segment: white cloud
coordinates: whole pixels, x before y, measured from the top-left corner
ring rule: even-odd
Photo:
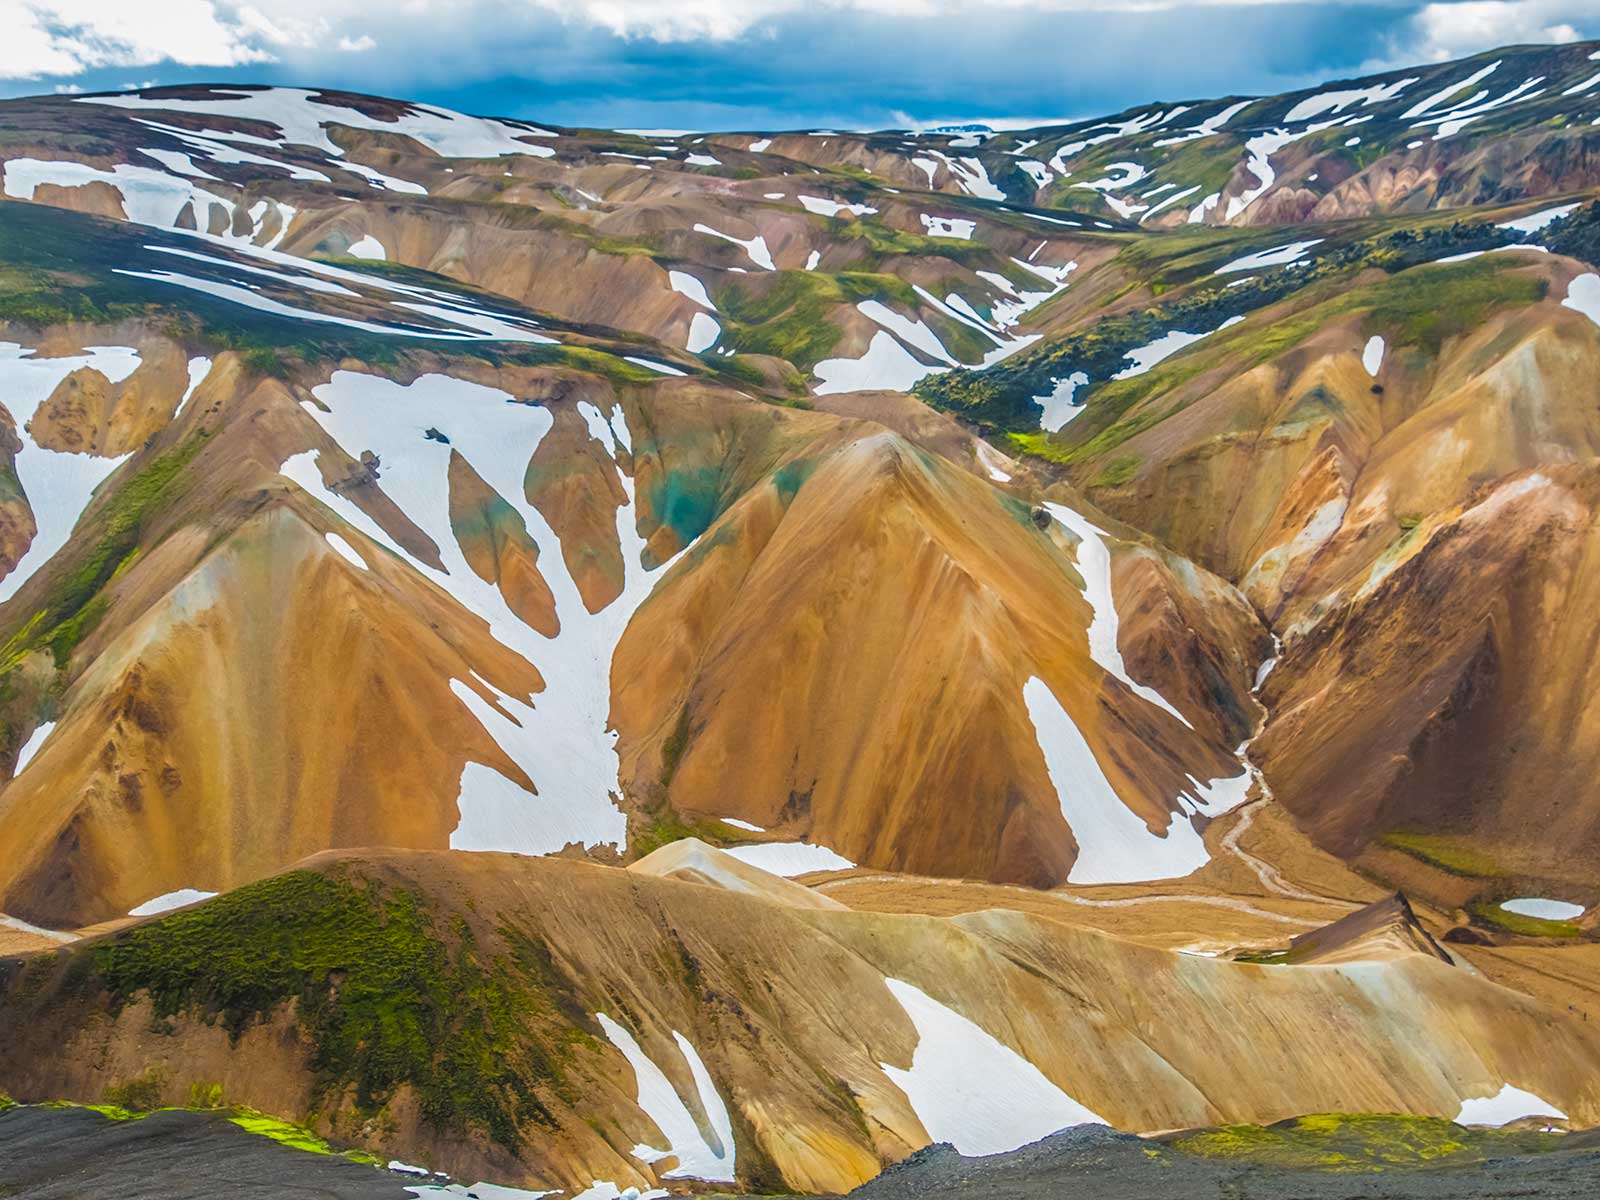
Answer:
[[[340,37],[336,46],[341,52],[352,53],[357,53],[369,51],[375,48],[378,43],[369,35],[363,34],[356,37],[344,36]]]
[[[1442,61],[1517,43],[1563,43],[1579,40],[1584,34],[1573,21],[1595,21],[1594,0],[1463,0],[1453,3],[1426,3],[1413,20],[1420,39],[1418,54],[1423,60]]]
[[[0,0],[0,28],[6,31],[0,46],[0,78],[35,78],[46,75],[73,75],[97,67],[146,65],[167,61],[187,66],[234,66],[273,60],[273,55],[261,43],[262,38],[233,12],[224,13],[213,0],[162,0],[142,3],[128,0]]]

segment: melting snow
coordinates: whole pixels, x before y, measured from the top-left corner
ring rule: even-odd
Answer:
[[[624,1055],[636,1075],[639,1107],[668,1142],[665,1150],[642,1144],[633,1147],[633,1156],[650,1165],[666,1157],[676,1157],[677,1166],[662,1173],[662,1178],[691,1178],[712,1182],[732,1182],[735,1177],[735,1143],[731,1120],[724,1103],[694,1046],[676,1030],[672,1035],[694,1079],[700,1105],[711,1131],[709,1140],[662,1070],[645,1054],[631,1034],[604,1013],[595,1014],[608,1038]]]
[[[1021,169],[1032,179],[1036,189],[1042,189],[1048,185],[1052,176],[1050,169],[1046,164],[1033,159],[1020,159],[1017,165]]]
[[[235,207],[230,202],[194,184],[161,171],[120,163],[108,171],[73,161],[51,161],[21,158],[5,161],[5,194],[14,199],[33,200],[37,187],[44,183],[73,188],[102,181],[119,192],[127,219],[137,224],[169,228],[175,226],[184,210],[189,210],[197,228],[204,231],[210,227],[212,206],[219,206],[226,214],[230,228]]]
[[[207,137],[256,144],[310,146],[340,158],[345,152],[328,137],[326,126],[337,125],[410,137],[443,157],[486,158],[517,154],[551,158],[554,149],[521,141],[526,137],[555,137],[553,133],[518,123],[474,117],[415,104],[394,122],[325,100],[313,99],[320,94],[311,90],[279,87],[251,90],[217,87],[211,100],[152,98],[136,93],[82,98],[79,102],[131,109],[197,113],[270,123],[281,129],[277,142],[228,131],[206,130]]]
[[[1079,851],[1067,881],[1076,884],[1127,883],[1186,876],[1210,861],[1202,839],[1185,813],[1172,814],[1165,835],[1152,833],[1145,821],[1124,804],[1109,781],[1089,745],[1048,685],[1035,675],[1024,684],[1023,695],[1050,778]]]
[[[338,534],[330,531],[325,533],[325,538],[331,548],[342,557],[360,569],[367,570],[367,564],[362,557],[348,541]]]
[[[1118,643],[1119,621],[1112,590],[1112,563],[1110,551],[1104,541],[1106,533],[1074,509],[1061,504],[1047,502],[1044,507],[1064,526],[1079,539],[1076,554],[1078,570],[1084,581],[1084,597],[1091,607],[1092,617],[1087,633],[1090,654],[1093,661],[1147,702],[1163,709],[1190,728],[1192,724],[1156,690],[1133,681],[1129,674]]]
[[[1507,229],[1529,234],[1538,232],[1581,206],[1575,202],[1538,211],[1513,220],[1497,224],[1498,228]]]
[[[621,1191],[613,1181],[594,1181],[590,1187],[572,1198],[575,1200],[664,1200],[669,1194],[666,1189],[652,1189],[641,1193],[638,1189],[631,1187]]]
[[[55,722],[43,722],[36,727],[19,749],[12,777],[20,775],[46,740],[55,726]]]
[[[198,387],[209,374],[212,364],[212,359],[202,356],[197,356],[189,361],[187,369],[188,381],[187,387],[174,414],[174,420],[181,416]]]
[[[822,360],[814,366],[813,373],[820,382],[814,389],[816,394],[823,395],[862,390],[908,390],[919,380],[941,369],[921,363],[889,332],[881,330],[873,335],[867,351],[859,359],[839,358]]]
[[[1293,242],[1280,247],[1261,251],[1238,258],[1217,269],[1214,273],[1218,275],[1241,271],[1292,264],[1302,259],[1308,249],[1320,243],[1324,239],[1315,238]]]
[[[407,1186],[404,1190],[419,1198],[426,1196],[453,1196],[470,1197],[476,1200],[540,1200],[544,1197],[559,1194],[555,1191],[534,1191],[481,1182],[469,1186],[461,1184]],[[609,1195],[610,1200],[618,1200],[623,1194],[616,1191],[614,1184],[597,1186],[608,1186],[612,1189]],[[632,1200],[642,1200],[635,1189],[629,1189],[633,1194]],[[650,1194],[664,1197],[667,1193],[663,1190]]]
[[[1200,333],[1190,333],[1174,330],[1146,345],[1128,352],[1126,358],[1131,361],[1131,365],[1112,376],[1118,380],[1130,378],[1146,373],[1161,362],[1196,342],[1241,322],[1244,316],[1234,316],[1226,320],[1214,330]]]
[[[1216,192],[1208,195],[1189,213],[1188,223],[1202,223],[1213,209],[1220,203],[1222,193]]]
[[[1565,1112],[1532,1093],[1505,1083],[1497,1094],[1489,1097],[1470,1099],[1463,1102],[1455,1120],[1460,1125],[1475,1125],[1502,1126],[1526,1116],[1548,1116],[1566,1118]]]
[[[737,818],[721,818],[722,823],[732,827],[750,832],[765,832],[765,828]]]
[[[347,253],[351,257],[368,260],[387,261],[388,255],[384,245],[371,235],[367,234],[350,246]]]
[[[681,377],[687,375],[685,371],[652,359],[630,355],[622,357],[627,361],[664,375]]]
[[[1381,366],[1385,353],[1386,346],[1384,338],[1379,335],[1373,335],[1365,344],[1362,355],[1362,365],[1369,375],[1376,376]]]
[[[805,209],[812,213],[829,217],[837,216],[841,211],[854,216],[868,215],[878,213],[878,209],[869,205],[845,203],[823,198],[798,194],[797,198]]]
[[[707,225],[697,223],[694,227],[695,231],[731,242],[743,248],[751,260],[756,266],[769,270],[776,269],[768,247],[763,237],[759,235],[749,240],[741,239],[729,234],[723,233]]]
[[[985,470],[992,481],[1003,483],[1011,480],[1012,476],[1006,469],[1007,463],[998,453],[980,438],[975,443],[975,452],[978,462]]]
[[[1480,69],[1461,81],[1450,84],[1402,113],[1400,120],[1411,120],[1432,110],[1435,106],[1485,78],[1497,69],[1500,64],[1500,59]]]
[[[188,888],[182,888],[153,898],[130,910],[128,916],[141,917],[150,916],[199,902],[214,897],[218,893]]]
[[[1189,128],[1185,134],[1178,136],[1157,140],[1154,144],[1159,148],[1217,134],[1230,120],[1255,101],[1250,98],[1237,102],[1204,119],[1197,125]]]
[[[699,153],[692,153],[686,156],[685,161],[687,164],[695,166],[716,166],[721,165],[719,160],[710,155]]]
[[[127,379],[141,363],[138,352],[126,347],[88,347],[83,354],[56,358],[34,358],[34,351],[14,343],[0,342],[0,398],[11,413],[21,445],[13,466],[36,523],[36,532],[26,552],[0,583],[0,602],[8,599],[65,544],[97,487],[126,459],[49,450],[37,445],[28,427],[38,409],[71,372],[85,367],[97,370],[115,384]]]
[[[1052,391],[1045,395],[1033,397],[1034,402],[1041,406],[1040,427],[1049,432],[1059,431],[1067,423],[1083,413],[1086,405],[1072,403],[1077,388],[1088,385],[1089,380],[1085,372],[1079,371],[1054,382]]]
[[[1069,1126],[1106,1121],[1070,1097],[1026,1059],[973,1022],[904,981],[890,978],[883,981],[916,1030],[918,1040],[908,1069],[880,1063],[883,1073],[903,1092],[931,1140],[949,1142],[963,1155],[976,1157],[1013,1150]]]
[[[340,370],[314,394],[331,412],[307,404],[306,410],[353,458],[368,448],[380,457],[379,487],[439,549],[444,572],[412,558],[350,498],[326,486],[311,450],[292,457],[280,470],[364,534],[408,560],[415,569],[488,623],[492,636],[538,668],[546,689],[532,696],[509,696],[478,677],[476,690],[461,679],[450,680],[451,690],[537,789],[537,796],[491,767],[472,761],[463,766],[458,802],[461,817],[450,848],[539,854],[557,851],[569,843],[626,845],[626,819],[613,800],[620,792],[615,732],[609,728],[611,659],[622,632],[665,568],[644,569],[630,476],[616,472],[628,501],[617,509],[616,526],[625,572],[622,594],[598,613],[590,613],[566,567],[559,538],[523,490],[527,465],[554,421],[549,409],[517,402],[505,391],[441,375],[424,375],[408,386],[375,376]],[[482,580],[468,565],[450,526],[447,470],[451,453],[459,453],[523,521],[539,552],[539,569],[554,596],[560,633],[548,639],[518,619],[496,586]],[[609,423],[618,442],[631,445],[620,409]],[[422,436],[431,427],[444,432],[449,444]]]
[[[772,145],[772,138],[756,140],[750,144],[748,148],[749,152],[760,153],[764,152]]]
[[[713,346],[720,337],[721,328],[716,319],[703,312],[698,312],[692,317],[687,337],[686,348],[689,353],[699,354]]]
[[[1541,919],[1559,921],[1571,921],[1581,917],[1586,910],[1582,905],[1558,900],[1541,898],[1519,898],[1501,902],[1499,907],[1512,913]]]
[[[956,361],[948,352],[935,334],[924,322],[912,320],[896,312],[875,299],[858,302],[857,308],[862,314],[897,335],[901,340],[933,357],[954,366]]]
[[[717,311],[707,292],[704,283],[696,277],[680,270],[670,270],[669,275],[669,284],[672,290],[683,295],[695,303],[712,311]]]
[[[1573,278],[1568,287],[1568,293],[1562,304],[1587,316],[1596,324],[1600,326],[1600,274],[1590,272]]]
[[[1272,186],[1275,180],[1275,172],[1270,163],[1270,156],[1303,136],[1308,130],[1296,133],[1281,128],[1251,137],[1246,143],[1247,167],[1256,176],[1258,186],[1228,200],[1227,219],[1231,221],[1242,213]]]
[[[977,222],[966,219],[934,216],[924,213],[921,217],[921,221],[930,236],[971,240]]]
[[[809,842],[778,842],[726,847],[725,852],[754,867],[785,878],[821,871],[847,870],[857,865],[829,848]]]
[[[1364,107],[1392,99],[1411,84],[1418,82],[1418,77],[1407,77],[1389,83],[1362,88],[1331,90],[1301,100],[1286,113],[1283,120],[1288,123],[1310,120],[1326,113],[1338,114],[1353,106]]]

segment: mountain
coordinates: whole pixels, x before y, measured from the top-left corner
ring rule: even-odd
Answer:
[[[966,1155],[1008,1151],[1082,1121],[1140,1134],[1343,1113],[1600,1122],[1596,1036],[1600,730],[1592,708],[1600,309],[1600,46],[1527,47],[1274,97],[1167,104],[1052,129],[639,135],[543,126],[340,92],[214,85],[0,102],[0,762],[0,1087],[20,1101],[246,1109],[302,1124],[338,1147],[513,1187],[609,1199],[627,1188],[845,1192],[937,1140]]]

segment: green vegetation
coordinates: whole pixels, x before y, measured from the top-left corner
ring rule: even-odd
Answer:
[[[135,1113],[146,1113],[160,1107],[164,1086],[164,1076],[156,1067],[150,1067],[137,1077],[116,1085],[108,1086],[104,1094],[107,1103],[120,1109]]]
[[[67,976],[106,989],[114,1011],[141,993],[148,994],[159,1018],[190,1011],[220,1022],[234,1039],[290,1001],[310,1043],[318,1096],[325,1105],[348,1099],[359,1115],[378,1114],[402,1085],[416,1090],[424,1120],[444,1131],[475,1125],[504,1147],[515,1148],[523,1122],[555,1123],[538,1089],[560,1090],[560,1055],[539,1051],[538,1024],[558,1046],[571,1044],[561,1030],[581,1011],[564,995],[565,981],[524,953],[492,958],[462,922],[440,931],[417,893],[363,879],[296,871],[224,894],[203,906],[139,926],[79,952]]]
[[[846,302],[843,290],[831,276],[816,272],[780,271],[770,285],[759,290],[740,281],[719,289],[714,299],[723,318],[723,344],[744,353],[766,354],[786,359],[806,372],[831,352],[841,333],[827,318],[832,306]]]
[[[1468,911],[1477,922],[1519,936],[1541,938],[1574,939],[1582,937],[1584,933],[1575,922],[1568,920],[1549,919],[1530,916],[1509,911],[1494,902],[1476,901],[1468,905]]]
[[[91,519],[98,535],[58,579],[41,607],[0,648],[0,678],[18,668],[23,658],[34,650],[50,650],[58,668],[64,668],[77,645],[103,616],[107,602],[102,590],[127,569],[141,552],[141,542],[150,521],[183,491],[182,472],[210,436],[203,430],[180,445],[152,459],[143,468],[110,494]]]
[[[1090,486],[1097,487],[1114,487],[1128,482],[1136,472],[1142,460],[1137,456],[1130,455],[1120,457],[1112,461],[1092,482]]]
[[[382,1165],[382,1160],[368,1153],[354,1150],[337,1151],[326,1141],[307,1128],[248,1108],[234,1110],[229,1118],[230,1122],[251,1134],[264,1137],[294,1149],[305,1152],[326,1155],[338,1154],[353,1161],[373,1165]]]
[[[1556,1148],[1562,1135],[1508,1130],[1469,1130],[1444,1119],[1392,1114],[1322,1114],[1302,1117],[1267,1126],[1234,1125],[1182,1134],[1167,1142],[1175,1151],[1204,1158],[1241,1160],[1278,1168],[1316,1168],[1340,1171],[1376,1171],[1397,1168],[1479,1163],[1496,1156],[1536,1153]]]
[[[1391,832],[1378,839],[1379,845],[1401,852],[1423,863],[1452,875],[1467,878],[1492,878],[1500,876],[1504,873],[1493,860],[1477,849],[1465,846],[1456,840],[1444,835],[1402,832]]]
[[[1141,400],[1169,390],[1230,355],[1252,365],[1282,354],[1336,316],[1355,311],[1397,345],[1419,346],[1435,354],[1443,341],[1480,325],[1490,313],[1507,306],[1532,303],[1543,297],[1544,281],[1513,270],[1516,263],[1483,258],[1454,264],[1436,264],[1438,258],[1508,243],[1517,236],[1489,222],[1460,222],[1401,230],[1338,247],[1296,266],[1239,280],[1211,275],[1222,255],[1241,251],[1247,242],[1209,232],[1186,232],[1132,243],[1121,255],[1134,277],[1171,286],[1193,283],[1178,298],[1116,315],[989,368],[955,370],[924,379],[913,389],[927,401],[988,431],[1035,432],[1039,413],[1033,397],[1049,391],[1054,381],[1081,371],[1092,381],[1080,394],[1096,411],[1061,436],[1073,444],[1056,461],[1075,461],[1101,454],[1176,411],[1140,413],[1134,426],[1118,422]],[[1152,371],[1127,380],[1114,380],[1129,352],[1172,330],[1203,332],[1298,294],[1306,296],[1311,304],[1263,328],[1218,336]],[[1390,278],[1368,286],[1338,290],[1360,271],[1381,268]]]
[[[737,837],[737,831],[713,819],[699,819],[687,817],[665,803],[638,815],[630,826],[629,837],[630,850],[636,858],[641,858],[670,843],[688,838],[696,838],[714,845]]]

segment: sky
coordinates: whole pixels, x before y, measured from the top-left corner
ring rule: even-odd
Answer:
[[[1600,38],[1599,0],[741,0],[300,0],[0,0],[0,96],[103,90],[188,82],[260,82],[336,88],[399,97],[468,111],[573,126],[662,129],[903,128],[974,120],[1002,126],[1103,115],[1146,102],[1273,93],[1419,62],[1440,61],[1510,44]]]

